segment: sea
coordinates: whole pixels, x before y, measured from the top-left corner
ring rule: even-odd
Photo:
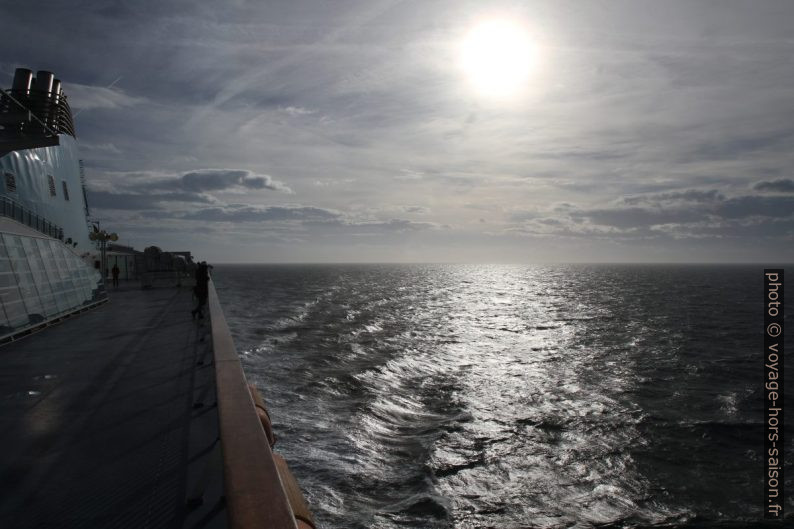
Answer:
[[[561,265],[341,264],[337,265],[216,265],[213,277],[246,374],[260,389],[270,410],[277,439],[276,449],[287,458],[322,529],[429,528],[758,527],[763,517],[763,266],[738,265]],[[792,476],[793,429],[786,429],[788,476]],[[794,515],[794,486],[788,478],[787,512]]]

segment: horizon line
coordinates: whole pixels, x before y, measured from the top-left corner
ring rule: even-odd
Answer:
[[[553,265],[702,265],[725,266],[759,266],[776,267],[794,265],[794,262],[765,262],[743,261],[730,262],[718,261],[592,261],[588,262],[582,261],[557,261],[535,262],[487,262],[465,261],[257,261],[252,262],[222,262],[210,263],[214,266],[267,265],[475,265],[498,266],[530,266]]]

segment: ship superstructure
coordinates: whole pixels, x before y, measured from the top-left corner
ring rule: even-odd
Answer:
[[[0,402],[0,451],[12,455],[0,461],[0,520],[16,528],[63,527],[207,527],[249,529],[314,529],[316,525],[300,488],[283,457],[272,449],[276,442],[269,413],[257,388],[248,384],[212,280],[208,280],[209,321],[189,318],[193,294],[181,284],[191,261],[189,252],[167,253],[151,246],[141,254],[141,288],[113,288],[113,300],[99,309],[2,348],[7,367]],[[108,300],[101,273],[94,267],[93,248],[87,221],[88,211],[71,114],[59,82],[51,73],[17,69],[13,89],[0,93],[0,286],[0,342],[6,342]],[[156,285],[158,279],[177,279],[166,285]]]
[[[46,323],[105,300],[106,295],[101,273],[91,265],[96,249],[89,237],[88,210],[82,161],[79,156],[72,114],[60,82],[51,72],[39,71],[34,75],[30,69],[17,68],[11,89],[0,93],[0,341],[5,341]]]

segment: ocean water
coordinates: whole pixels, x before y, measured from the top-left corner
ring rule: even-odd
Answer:
[[[763,418],[762,413],[762,266],[655,266],[298,265],[220,266],[212,273],[248,378],[260,387],[273,417],[278,450],[287,458],[322,528],[700,527],[745,526],[762,519]],[[789,478],[787,511],[794,514]],[[788,464],[794,436],[788,427]]]

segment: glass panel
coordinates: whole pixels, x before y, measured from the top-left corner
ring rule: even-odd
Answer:
[[[107,294],[105,288],[105,284],[99,271],[89,266],[86,270],[92,291],[92,301],[95,301],[107,298]]]
[[[40,299],[26,255],[20,237],[3,234],[3,236],[10,261],[18,282],[19,289],[28,319],[29,323],[34,324],[45,320],[44,309]]]
[[[69,268],[69,272],[75,285],[75,292],[79,299],[81,304],[86,304],[91,298],[91,292],[85,279],[82,273],[82,269],[84,268],[84,264],[80,258],[73,253],[70,249],[63,247],[64,250],[67,257],[67,263]]]
[[[0,237],[0,265],[3,270],[0,274],[0,335],[8,334],[13,328],[8,319],[4,305],[4,302],[10,300],[12,291],[16,290],[17,297],[19,297],[18,289],[16,289],[16,283],[15,278],[11,270],[10,265],[5,247],[4,241]]]
[[[59,242],[51,241],[51,247],[55,256],[55,260],[57,267],[57,272],[61,281],[61,295],[68,301],[68,307],[76,307],[82,303],[77,293],[77,288],[69,271],[66,251]]]
[[[37,239],[37,244],[42,259],[42,263],[48,277],[54,302],[58,313],[67,311],[69,307],[68,300],[63,295],[63,284],[57,269],[57,263],[51,244],[58,244],[52,241],[41,239]]]
[[[94,300],[106,298],[102,276],[75,254],[58,241],[0,233],[0,336],[4,336],[80,307]]]
[[[62,247],[66,256],[66,260],[69,274],[75,286],[75,292],[80,304],[85,304],[86,301],[90,300],[90,291],[87,287],[87,284],[81,273],[82,264],[77,256],[74,255],[69,249]]]
[[[22,244],[25,252],[28,258],[28,262],[34,282],[36,286],[43,308],[44,316],[49,317],[55,316],[59,312],[53,294],[38,246],[35,239],[30,237],[22,237]]]

